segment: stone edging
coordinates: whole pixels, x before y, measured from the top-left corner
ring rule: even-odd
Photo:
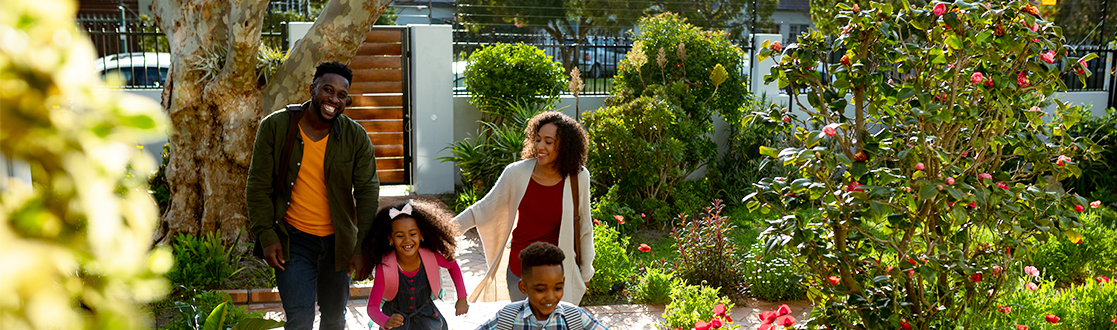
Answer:
[[[274,303],[281,302],[279,291],[275,288],[268,288],[266,289],[253,289],[245,290],[241,289],[235,290],[214,290],[227,293],[232,299],[234,304],[240,305],[253,304]],[[371,290],[371,284],[354,284],[350,286],[350,299],[368,298]]]

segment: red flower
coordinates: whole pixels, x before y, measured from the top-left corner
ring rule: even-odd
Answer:
[[[1068,163],[1072,162],[1072,158],[1069,157],[1064,155],[1059,155],[1057,158],[1056,165],[1061,166],[1066,165],[1064,164]]]
[[[1038,287],[1035,283],[1031,282],[1030,282],[1026,284],[1026,286],[1029,290],[1034,291],[1038,289]]]
[[[865,190],[857,187],[863,185],[858,182],[858,181],[854,181],[850,183],[849,183],[847,187],[847,191],[854,192],[859,191],[863,191]]]
[[[790,122],[790,117],[785,115],[785,116],[782,117],[782,121],[785,123],[786,123]]]
[[[758,315],[761,321],[765,324],[769,324],[775,321],[775,319],[780,315],[777,315],[775,311],[764,311]]]
[[[715,329],[719,328],[723,326],[723,322],[719,319],[715,318],[716,319],[713,319],[709,322],[710,328]]]
[[[933,9],[933,14],[936,16],[941,16],[946,12],[946,8],[944,4],[940,3],[941,4],[936,4]]]
[[[1100,276],[1095,280],[1099,283],[1109,283],[1111,279],[1105,276]]]
[[[823,133],[829,137],[833,137],[836,133],[836,129],[839,125],[837,123],[833,123],[828,125],[823,128]]]
[[[924,163],[921,162],[916,164],[915,169],[921,171],[925,169]]]
[[[1011,312],[1011,308],[1010,306],[1002,305],[997,305],[998,310],[1004,314],[1008,314]]]
[[[993,275],[993,276],[997,276],[1003,269],[1002,267],[998,265],[994,265],[993,267],[992,265]]]
[[[1026,87],[1030,85],[1030,81],[1028,80],[1027,75],[1025,72],[1019,72],[1017,81],[1018,85],[1022,88]]]
[[[990,174],[986,173],[982,173],[978,174],[979,181],[987,179],[992,179],[992,177]]]
[[[984,80],[983,85],[987,87],[991,87],[994,86],[994,83],[992,79],[990,78]]]
[[[785,304],[783,304],[778,307],[777,312],[779,316],[790,314],[791,310],[789,306]]]
[[[974,72],[971,76],[971,82],[975,84],[977,84],[981,83],[984,79],[983,74],[980,72]]]
[[[775,325],[779,325],[785,327],[793,326],[796,321],[796,320],[793,316],[789,315],[785,315],[778,317],[774,323]]]
[[[645,213],[641,213],[641,217],[644,218],[646,217]]]
[[[1033,25],[1029,28],[1034,32],[1038,32],[1039,28],[1039,27],[1038,23],[1033,23]],[[1033,41],[1038,41],[1037,39],[1033,38]]]
[[[771,50],[779,52],[782,48],[782,44],[780,41],[776,41],[772,43],[771,43],[769,47]]]
[[[1029,326],[1023,325],[1018,324],[1016,325],[1018,330],[1027,330]]]
[[[976,273],[972,275],[971,274],[970,278],[972,281],[977,282],[981,282],[982,278],[982,274],[980,273]]]
[[[722,317],[724,317],[726,312],[726,306],[723,304],[719,304],[714,307],[713,311],[715,316]]]
[[[1077,213],[1081,213],[1085,211],[1085,208],[1081,205],[1075,205],[1075,212]]]
[[[638,249],[639,250],[643,252],[651,252],[651,247],[644,243],[641,243]]]
[[[699,320],[698,322],[697,320],[694,326],[694,330],[709,330],[710,326],[707,322]]]
[[[1050,323],[1058,323],[1060,319],[1058,316],[1052,314],[1048,314],[1045,316],[1045,320]]]
[[[955,179],[952,177],[947,177],[945,180],[945,182],[949,185],[953,185],[955,183]]]
[[[911,326],[906,319],[902,319],[900,320],[901,328],[904,330],[911,330],[912,328]]]
[[[1075,67],[1075,72],[1080,75],[1085,73],[1085,69],[1087,68],[1086,62],[1080,59],[1078,62],[1079,66]]]
[[[594,224],[597,225],[601,225],[601,224],[600,220],[596,219],[593,219]]]
[[[624,218],[623,216],[619,215],[614,215],[614,217],[620,225],[625,223]]]
[[[1096,200],[1092,202],[1090,202],[1091,209],[1092,208],[1098,208],[1102,205],[1101,204],[1100,200]]]
[[[967,206],[972,208],[976,207],[976,202],[972,202],[968,205]]]
[[[840,278],[836,276],[830,276],[827,278],[832,285],[838,285],[840,281]]]
[[[917,266],[918,264],[918,262],[914,259],[909,257],[908,261],[913,265],[911,266]]]
[[[1011,188],[1006,184],[1008,183],[1003,182],[999,182],[995,185],[999,188],[1000,188],[1007,190]]]
[[[1053,64],[1054,63],[1055,55],[1056,55],[1054,50],[1049,50],[1048,52],[1040,55],[1040,59],[1049,64]]]
[[[770,330],[775,329],[773,325],[769,323],[766,323],[762,324],[756,329],[761,330]]]
[[[842,65],[849,66],[851,65],[851,60],[848,55],[844,55],[840,58],[840,62]]]
[[[860,9],[858,4],[854,3],[851,9],[855,12],[859,12]]]
[[[1117,324],[1117,317],[1115,317],[1115,318],[1110,321],[1116,324]]]

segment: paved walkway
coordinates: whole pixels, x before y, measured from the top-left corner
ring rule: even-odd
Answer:
[[[655,324],[663,321],[664,305],[612,305],[610,306],[591,306],[585,307],[594,317],[612,330],[634,330],[655,329]],[[451,330],[472,330],[493,317],[509,301],[470,304],[469,312],[461,316],[453,316],[456,293],[451,280],[444,268],[442,272],[445,294],[444,300],[434,302],[446,318]],[[459,245],[458,261],[468,290],[472,291],[480,281],[486,271],[485,262],[480,240],[475,231],[469,231]],[[777,302],[749,301],[745,306],[733,308],[730,313],[736,324],[742,325],[742,330],[759,327],[758,315],[762,310],[775,310],[781,303]],[[353,330],[367,329],[370,319],[367,313],[367,299],[351,300],[346,313],[348,329]],[[281,320],[285,319],[281,305],[277,303],[248,305],[246,309],[264,311],[267,318]],[[810,305],[805,301],[785,302],[794,310],[796,319],[803,319]],[[315,329],[319,320],[315,320]]]

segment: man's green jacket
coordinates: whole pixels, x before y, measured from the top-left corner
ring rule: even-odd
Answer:
[[[324,170],[330,213],[335,233],[335,264],[337,272],[348,269],[351,255],[358,254],[378,210],[379,184],[372,144],[364,128],[353,120],[342,114],[336,118],[330,130],[324,158]],[[290,155],[288,169],[278,196],[274,196],[273,183],[278,171],[282,151],[288,132],[291,115],[289,111],[279,110],[267,116],[259,126],[253,149],[246,190],[247,207],[252,231],[264,247],[281,241],[285,260],[290,260],[289,234],[282,218],[289,206],[292,188],[298,175],[303,153],[302,135],[298,133]],[[303,109],[309,110],[309,102],[303,104]],[[304,115],[315,115],[308,112]]]

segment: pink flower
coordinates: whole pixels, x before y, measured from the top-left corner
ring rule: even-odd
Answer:
[[[854,3],[856,4],[853,4],[852,8],[851,8],[853,12],[859,12],[860,9],[858,4]]]
[[[651,252],[651,247],[644,243],[641,243],[638,249],[639,251],[646,252]]]
[[[1111,279],[1105,276],[1100,276],[1095,280],[1099,283],[1109,283]]]
[[[936,16],[942,16],[946,11],[946,7],[945,5],[940,3],[941,4],[936,4],[933,9],[933,14]]]
[[[1040,59],[1049,64],[1053,64],[1054,63],[1055,55],[1056,55],[1054,50],[1049,50],[1048,52],[1040,55]]]
[[[986,173],[980,173],[979,175],[978,173],[979,181],[988,179],[992,179],[992,177],[990,174]]]
[[[852,181],[854,182],[849,183],[847,187],[847,191],[853,192],[858,191],[864,191],[864,189],[858,188],[858,187],[862,185],[857,181]]]
[[[1008,190],[1011,188],[1006,184],[1008,183],[1003,182],[999,182],[995,185],[999,188],[1006,189],[1004,190]]]
[[[1072,162],[1072,158],[1069,157],[1064,155],[1061,155],[1057,157],[1056,165],[1061,166],[1066,165],[1064,164],[1068,163]]]
[[[952,177],[947,177],[945,180],[945,181],[948,185],[952,185],[956,182],[954,178]]]
[[[843,26],[841,34],[843,35],[848,34],[851,29],[852,29],[852,25],[848,25],[844,27]]]
[[[645,213],[641,213],[641,217],[643,218],[647,218],[646,217]]]
[[[917,163],[915,167],[917,171],[918,170],[921,171],[925,169],[924,163],[920,162],[921,163]]]
[[[837,123],[833,123],[828,125],[823,128],[823,133],[829,137],[833,137],[836,133],[836,129],[839,125]]]
[[[1101,204],[1100,200],[1096,200],[1092,202],[1090,202],[1091,209],[1092,208],[1098,208],[1102,205]]]
[[[620,225],[625,223],[624,218],[623,216],[619,215],[614,215],[614,217]]]
[[[1035,283],[1029,282],[1030,283],[1026,284],[1026,288],[1027,288],[1032,291],[1034,291],[1038,289],[1038,287]]]
[[[837,285],[841,282],[840,281],[839,277],[835,276],[830,276],[826,279],[833,285]]]
[[[782,48],[782,44],[780,41],[776,41],[772,43],[771,43],[769,47],[769,49],[773,50],[774,51],[780,51]]]
[[[1045,316],[1045,320],[1050,323],[1058,323],[1060,319],[1058,316],[1052,314],[1048,314]]]
[[[785,115],[785,116],[782,117],[782,121],[785,123],[786,123],[790,122],[790,117]]]
[[[700,321],[696,321],[696,322],[693,329],[696,330],[709,330],[710,326],[707,322],[699,320]]]
[[[1038,23],[1033,23],[1033,25],[1029,28],[1034,32],[1038,32],[1039,28],[1039,27]]]
[[[1079,66],[1075,67],[1075,72],[1080,75],[1085,73],[1085,69],[1087,68],[1086,62],[1081,59],[1078,62]]]
[[[1024,269],[1025,273],[1030,276],[1034,277],[1038,277],[1040,276],[1040,272],[1036,267],[1032,266],[1026,266]]]
[[[1011,308],[1010,306],[1002,305],[997,305],[998,310],[1004,314],[1008,314],[1011,312]]]
[[[1085,208],[1081,205],[1077,205],[1076,203],[1075,208],[1075,212],[1077,213],[1081,213],[1085,211]]]
[[[785,327],[789,327],[793,325],[796,321],[796,320],[793,316],[789,315],[782,315],[784,316],[779,316],[773,324]]]
[[[1018,330],[1028,330],[1028,326],[1024,325],[1017,324],[1016,326]]]
[[[982,83],[982,82],[984,78],[982,73],[980,72],[974,72],[971,76],[971,82],[975,84],[977,84]]]
[[[992,265],[993,275],[993,276],[997,276],[999,273],[1003,271],[1003,269],[1002,267],[998,265],[994,265],[993,267]]]
[[[784,305],[780,305],[777,309],[777,312],[779,316],[790,314],[791,310],[789,306],[785,304],[782,304]]]
[[[1025,72],[1020,72],[1019,74],[1018,72],[1018,77],[1017,81],[1018,85],[1022,88],[1026,87],[1030,85],[1030,81],[1028,80],[1027,75]]]
[[[723,304],[719,304],[714,307],[713,311],[715,316],[720,317],[724,317],[726,312],[726,306]]]

